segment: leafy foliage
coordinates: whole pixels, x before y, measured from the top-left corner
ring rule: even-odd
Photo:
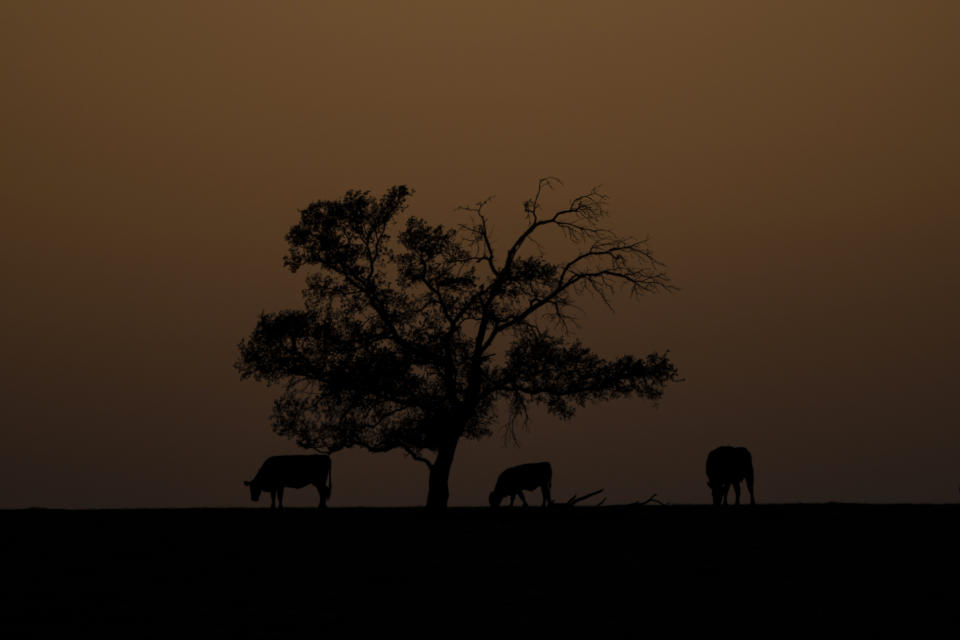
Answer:
[[[661,264],[650,253],[646,241],[620,237],[600,226],[607,198],[594,188],[553,213],[544,213],[541,197],[559,181],[541,179],[535,196],[524,204],[525,226],[519,236],[502,253],[496,250],[485,212],[488,200],[462,209],[467,221],[453,229],[404,214],[412,191],[398,185],[377,199],[367,191],[348,191],[342,199],[316,201],[300,212],[300,220],[286,236],[290,248],[284,265],[293,272],[309,267],[302,309],[262,314],[252,334],[239,345],[240,356],[236,365],[242,376],[284,386],[271,417],[276,433],[294,438],[300,446],[329,452],[356,445],[375,452],[400,448],[432,469],[445,450],[451,455],[459,439],[488,437],[502,408],[508,432],[527,419],[529,403],[541,403],[553,414],[567,419],[584,403],[632,395],[659,400],[667,383],[678,380],[677,371],[666,353],[604,360],[572,336],[576,298],[593,293],[610,306],[614,292],[624,288],[634,296],[672,288]],[[546,232],[560,231],[575,249],[571,258],[548,260],[536,239]]]

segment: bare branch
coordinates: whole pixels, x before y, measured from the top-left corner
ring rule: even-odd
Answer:
[[[562,508],[571,507],[583,501],[602,493],[605,489],[599,489],[579,497],[575,494],[565,502],[560,503],[556,502],[551,502],[549,506],[554,507],[560,507]]]
[[[472,225],[460,224],[459,228],[467,232],[472,246],[481,250],[480,255],[475,258],[476,261],[486,263],[495,277],[500,272],[496,265],[494,250],[489,233],[487,219],[482,210],[493,198],[489,197],[479,202],[474,207],[461,206],[456,209],[473,213],[480,221]]]
[[[433,462],[423,457],[416,452],[408,446],[401,446],[405,453],[413,459],[421,462],[425,464],[430,470],[434,467]]]

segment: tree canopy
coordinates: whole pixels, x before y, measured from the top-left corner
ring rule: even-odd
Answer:
[[[428,506],[444,508],[448,499],[448,476],[458,442],[491,436],[499,418],[509,433],[528,419],[528,406],[539,403],[559,418],[568,418],[588,402],[631,396],[659,400],[666,384],[680,378],[667,352],[604,359],[575,337],[576,299],[590,293],[611,306],[619,289],[633,296],[673,289],[663,265],[653,257],[646,241],[619,236],[602,226],[607,197],[595,188],[550,211],[544,211],[543,196],[559,182],[549,178],[540,180],[535,195],[523,203],[524,227],[509,246],[497,247],[486,210],[490,200],[459,210],[464,222],[448,228],[405,213],[412,190],[397,185],[378,198],[367,191],[349,190],[341,199],[316,201],[308,206],[286,236],[290,251],[283,262],[292,273],[308,267],[302,308],[261,314],[253,333],[240,343],[237,367],[243,377],[283,386],[271,412],[274,432],[294,439],[299,446],[329,453],[352,446],[378,452],[400,449],[430,468]],[[558,231],[574,250],[569,256],[550,260],[538,239]]]

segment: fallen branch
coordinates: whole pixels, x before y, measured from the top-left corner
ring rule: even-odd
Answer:
[[[579,497],[575,494],[565,502],[551,502],[550,507],[571,507],[578,503],[602,493],[605,489],[600,489]],[[599,504],[594,506],[599,506],[605,501],[605,497]]]
[[[642,506],[651,503],[651,502],[657,504],[661,505],[665,505],[665,503],[660,501],[656,498],[657,494],[654,493],[646,500],[642,502],[638,501],[634,502],[629,506]]]

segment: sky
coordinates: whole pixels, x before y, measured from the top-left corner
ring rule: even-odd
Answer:
[[[508,238],[541,176],[562,178],[555,203],[599,185],[610,198],[610,227],[621,234],[647,238],[680,291],[617,301],[615,314],[587,300],[579,336],[604,356],[669,350],[685,382],[669,387],[658,406],[632,399],[591,406],[566,423],[538,412],[516,447],[498,436],[460,446],[451,476],[451,505],[482,505],[502,468],[527,461],[552,461],[555,499],[603,488],[609,504],[657,497],[669,503],[709,503],[703,464],[709,449],[731,443],[753,451],[758,502],[953,502],[960,499],[960,432],[956,415],[960,271],[960,179],[960,5],[954,2],[406,2],[36,2],[0,1],[0,329],[0,508],[235,507],[251,505],[244,486],[266,456],[299,451],[269,429],[272,388],[240,379],[233,365],[260,312],[299,306],[302,278],[283,269],[284,236],[306,204],[360,188],[379,193],[398,183],[415,188],[410,212],[438,224],[459,224],[458,207],[495,195],[489,210],[498,233]],[[427,468],[403,455],[348,450],[334,454],[332,506],[419,506],[426,498]],[[314,490],[288,491],[287,505],[315,505]]]

